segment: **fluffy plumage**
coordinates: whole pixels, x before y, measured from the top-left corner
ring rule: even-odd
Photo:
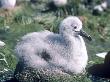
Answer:
[[[67,5],[67,0],[52,0],[52,1],[56,7],[61,7]]]
[[[6,45],[3,41],[0,41],[0,48]]]
[[[16,4],[16,0],[1,0],[0,3],[2,8],[6,9],[10,9],[14,8]]]
[[[18,42],[18,43],[15,50],[20,61],[23,61],[27,66],[39,69],[40,68],[53,68],[55,67],[59,69],[59,68],[63,69],[61,70],[68,73],[76,73],[74,74],[82,73],[84,70],[87,64],[88,59],[86,47],[83,39],[82,36],[79,35],[79,31],[81,30],[82,26],[82,22],[77,17],[73,16],[70,16],[66,18],[60,23],[59,30],[59,34],[56,34],[52,32],[46,30],[41,32],[36,32],[30,33],[22,37],[20,42]]]

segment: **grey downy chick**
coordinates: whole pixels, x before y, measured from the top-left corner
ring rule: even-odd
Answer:
[[[87,52],[86,48],[85,43],[82,37],[83,36],[91,40],[91,37],[86,34],[86,33],[81,30],[82,28],[82,23],[78,17],[74,16],[70,16],[61,21],[61,22],[59,26],[59,34],[56,34],[52,32],[45,30],[45,31],[29,33],[21,38],[21,40],[16,46],[15,51],[19,60],[19,61],[23,61],[28,67],[32,67],[37,69],[44,68],[54,68],[54,67],[59,69],[60,67],[64,72],[68,73],[77,74],[82,73],[82,72],[85,68],[87,64],[88,58]]]

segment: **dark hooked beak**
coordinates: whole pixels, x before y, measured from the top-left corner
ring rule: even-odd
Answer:
[[[84,37],[88,39],[89,41],[93,41],[92,40],[91,36],[86,33],[85,31],[81,30],[79,31],[79,35]]]

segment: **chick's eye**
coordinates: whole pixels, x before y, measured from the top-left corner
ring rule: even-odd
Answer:
[[[77,29],[77,26],[74,26],[74,29]]]

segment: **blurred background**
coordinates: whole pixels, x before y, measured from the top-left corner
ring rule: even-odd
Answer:
[[[85,40],[86,42],[87,49],[88,51],[89,59],[87,68],[93,65],[94,64],[102,63],[103,61],[103,59],[97,57],[95,54],[102,52],[106,52],[110,50],[110,0],[61,0],[61,2],[58,2],[54,0],[0,0],[0,41],[1,39],[0,46],[0,82],[4,82],[12,77],[17,63],[18,61],[14,52],[14,48],[16,44],[20,39],[20,37],[28,33],[38,31],[44,30],[46,29],[56,33],[58,33],[58,26],[61,20],[70,15],[74,15],[79,17],[82,20],[83,24],[83,28],[86,32],[92,36],[93,40],[93,41],[90,42]],[[80,77],[80,78],[82,81],[82,82],[92,82],[90,79],[89,75],[84,77]],[[108,79],[101,79],[101,80],[97,82],[109,82]],[[81,81],[78,81],[79,77],[76,81],[77,82],[81,82]]]

